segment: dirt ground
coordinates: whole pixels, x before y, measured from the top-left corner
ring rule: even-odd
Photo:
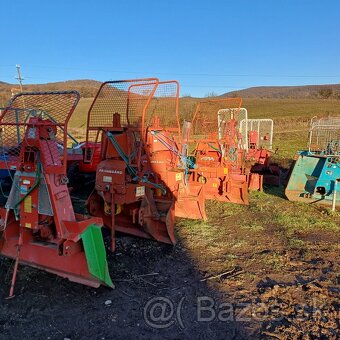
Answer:
[[[179,220],[176,227],[178,244],[173,247],[147,240],[124,236],[118,238],[117,252],[108,254],[109,267],[116,289],[86,287],[33,268],[20,266],[16,287],[16,294],[13,299],[7,300],[13,261],[0,257],[0,339],[103,339],[152,338],[179,339],[185,338],[242,339],[262,338],[267,339],[339,339],[340,289],[339,215],[327,216],[321,211],[301,205],[293,206],[281,197],[268,194],[254,194],[249,207],[214,203],[208,204],[208,222]],[[299,214],[310,215],[309,224],[314,223],[313,231],[294,224]]]
[[[207,296],[222,302],[223,295],[209,287],[206,282],[200,282],[202,276],[180,245],[174,247],[158,244],[152,241],[123,237],[118,240],[117,253],[108,255],[111,274],[116,287],[114,290],[102,287],[94,289],[79,285],[38,270],[21,266],[16,287],[16,297],[10,300],[5,299],[8,291],[10,276],[8,272],[12,261],[1,259],[1,286],[0,339],[32,338],[51,339],[82,339],[89,338],[100,339],[123,338],[150,338],[215,337],[245,337],[246,333],[241,324],[230,322],[199,322],[195,319],[197,296]],[[176,308],[181,299],[186,298],[181,311],[182,325],[178,323],[176,314],[171,316],[171,326],[162,328],[163,324],[155,321],[155,326],[148,324],[148,316],[144,316],[144,309],[148,301],[156,297],[168,299]]]

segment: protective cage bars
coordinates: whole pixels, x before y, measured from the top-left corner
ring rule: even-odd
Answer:
[[[41,119],[47,121],[49,125],[55,127],[55,131],[51,131],[49,136],[39,137],[46,139],[55,139],[59,145],[57,149],[49,149],[50,153],[51,162],[55,164],[60,163],[60,173],[66,173],[67,147],[67,126],[70,118],[79,101],[81,95],[76,91],[59,91],[55,92],[35,92],[19,93],[12,98],[7,107],[3,109],[0,118],[1,129],[0,132],[0,154],[1,160],[9,164],[15,164],[18,160],[20,152],[20,146],[25,136],[25,131],[32,118]],[[33,129],[30,133],[34,133]],[[46,146],[48,149],[48,142]]]
[[[121,125],[124,127],[141,127],[142,119],[145,114],[145,111],[156,89],[159,82],[158,78],[143,78],[140,79],[109,81],[103,83],[98,91],[88,112],[86,139],[87,142],[96,142],[100,141],[100,134],[102,129],[108,129],[112,127],[113,114],[118,113],[121,117]]]
[[[242,103],[242,98],[223,98],[225,99],[205,100],[201,101],[197,104],[196,108],[192,117],[192,134],[190,134],[196,138],[194,139],[205,139],[209,137],[209,134],[216,132],[216,123],[215,118],[221,108],[229,109],[233,109],[234,114],[232,118],[237,120],[237,116],[240,110]],[[213,121],[209,120],[213,116]]]
[[[255,131],[258,135],[258,147],[263,148],[268,150],[272,150],[273,144],[273,119],[248,119],[247,118],[240,120],[240,129],[242,136],[245,136],[246,144],[246,151],[250,148],[248,137],[250,131]]]
[[[308,151],[311,152],[320,153],[328,155],[340,155],[340,117],[330,117],[317,119],[315,116],[311,120],[309,134]]]

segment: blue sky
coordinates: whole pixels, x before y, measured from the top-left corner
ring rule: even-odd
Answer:
[[[176,79],[180,81],[182,95],[203,96],[210,92],[222,93],[251,86],[321,84],[340,83],[340,0],[235,0],[231,1],[147,0],[113,1],[71,0],[42,1],[1,0],[1,39],[0,80],[13,83],[16,72],[15,65],[20,64],[25,83],[42,83],[75,79],[94,79],[98,80],[127,79],[136,77],[155,76],[164,79]]]

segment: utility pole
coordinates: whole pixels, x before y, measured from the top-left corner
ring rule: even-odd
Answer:
[[[20,65],[18,64],[16,65],[17,71],[18,76],[15,78],[19,81],[20,85],[20,91],[23,92],[23,88],[22,81],[25,79],[21,77],[20,69]]]
[[[16,65],[17,71],[18,76],[16,78],[19,82],[20,86],[20,90],[21,94],[23,92],[23,88],[22,81],[24,80],[21,76],[20,69],[20,65],[18,64]],[[22,100],[23,108],[26,109],[25,105],[25,101],[23,97]],[[20,134],[19,130],[19,126],[17,126],[17,130],[18,136],[21,136],[19,134]],[[16,111],[16,115],[18,115],[18,111]],[[19,140],[21,139],[18,137],[18,141]],[[27,115],[26,120],[28,117]]]

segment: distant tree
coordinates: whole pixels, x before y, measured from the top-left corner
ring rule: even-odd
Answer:
[[[323,88],[325,89],[320,89],[319,92],[319,96],[320,94],[321,98],[326,99],[330,98],[332,96],[333,92],[334,91],[330,88]]]
[[[208,92],[204,97],[208,98],[211,97],[217,97],[218,95],[218,94],[212,91],[213,92]]]
[[[0,96],[0,108],[2,108],[6,106],[7,97],[6,94],[1,93]]]

